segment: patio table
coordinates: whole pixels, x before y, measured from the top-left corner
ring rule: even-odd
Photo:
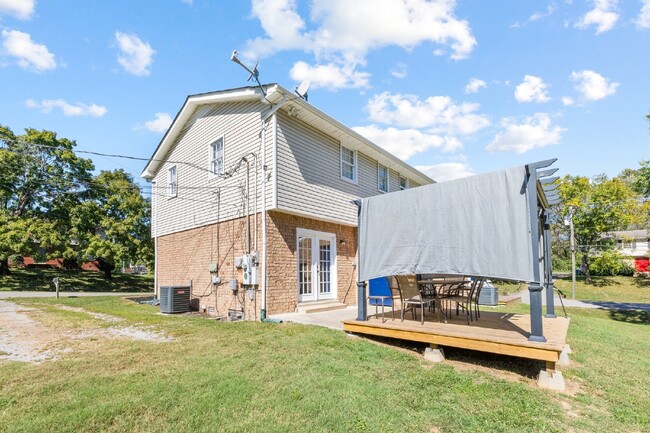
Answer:
[[[435,297],[434,308],[437,303],[439,314],[439,319],[441,314],[443,314],[445,323],[447,323],[447,314],[442,305],[442,300],[447,296],[458,286],[468,283],[469,281],[463,278],[433,278],[429,279],[418,280],[418,283],[423,286],[430,286],[429,292]]]

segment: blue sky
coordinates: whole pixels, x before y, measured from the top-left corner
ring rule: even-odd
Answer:
[[[615,176],[624,168],[638,168],[638,161],[650,158],[650,125],[644,117],[650,110],[650,0],[501,0],[479,1],[375,0],[262,0],[242,1],[176,0],[152,1],[106,0],[0,0],[0,122],[20,134],[25,127],[53,130],[78,142],[78,149],[110,153],[149,157],[187,95],[248,85],[246,72],[228,59],[235,48],[250,66],[258,59],[261,82],[276,82],[290,89],[310,77],[309,102],[440,181],[556,157],[562,174]],[[93,157],[98,169],[126,168],[137,178],[145,163],[116,158]]]

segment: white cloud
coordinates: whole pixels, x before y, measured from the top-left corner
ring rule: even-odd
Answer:
[[[570,97],[565,97],[567,96],[563,97],[562,98],[562,102],[564,106],[571,106],[573,105],[575,101]]]
[[[359,66],[364,66],[366,56],[369,51],[387,46],[397,46],[408,50],[424,42],[436,43],[451,48],[451,58],[460,59],[468,56],[476,44],[468,23],[455,17],[454,12],[456,0],[354,0],[313,0],[310,4],[309,22],[305,21],[298,12],[295,0],[252,0],[252,15],[260,21],[266,36],[248,40],[242,54],[246,59],[254,59],[271,55],[282,50],[298,50],[313,54],[317,64],[335,64],[353,71]]]
[[[513,151],[519,155],[533,149],[547,146],[553,144],[558,144],[565,129],[553,125],[550,116],[546,113],[536,113],[535,115],[524,119],[523,123],[517,123],[513,118],[506,118],[502,120],[501,124],[504,129],[503,133],[497,134],[493,140],[485,149],[490,152],[505,151]]]
[[[35,0],[0,0],[0,14],[8,14],[13,16],[21,20],[26,20],[30,19],[35,9]]]
[[[638,28],[650,28],[650,0],[642,0],[643,5],[641,10],[637,18],[636,23]]]
[[[546,93],[546,85],[540,77],[529,75],[525,75],[523,82],[516,87],[514,96],[518,102],[546,102],[550,100]]]
[[[107,110],[106,107],[95,104],[87,104],[81,103],[71,104],[62,99],[54,99],[44,100],[40,102],[30,99],[26,101],[26,106],[29,108],[39,109],[45,113],[50,113],[56,108],[60,109],[65,116],[80,116],[101,117],[106,114]]]
[[[33,42],[30,35],[26,33],[14,30],[2,30],[3,48],[4,54],[15,57],[19,66],[25,69],[29,69],[38,72],[56,69],[57,65],[55,57],[48,49],[45,45]]]
[[[392,76],[393,76],[400,79],[405,79],[408,74],[408,72],[407,65],[403,63],[397,63],[390,72]]]
[[[167,131],[173,120],[168,113],[161,112],[159,113],[155,113],[155,119],[144,122],[144,128],[149,131],[158,133]]]
[[[415,166],[415,168],[419,170],[437,182],[443,182],[456,179],[472,176],[476,174],[467,162],[447,162],[431,165],[425,165]]]
[[[312,88],[326,88],[330,89],[351,88],[364,88],[369,86],[368,81],[370,74],[368,73],[356,71],[353,67],[333,63],[314,65],[313,66],[301,61],[293,65],[290,71],[290,75],[293,80],[300,82],[308,78],[311,80]]]
[[[146,76],[150,74],[150,67],[153,61],[153,55],[157,52],[147,43],[142,41],[137,35],[131,34],[131,35],[116,31],[115,36],[120,52],[118,59],[119,64],[129,73],[140,76]]]
[[[620,16],[616,10],[618,5],[618,0],[592,0],[593,8],[582,17],[574,26],[581,29],[586,29],[592,25],[596,25],[596,34],[603,33],[612,29]]]
[[[476,93],[482,88],[486,88],[487,86],[486,82],[482,80],[475,78],[471,78],[465,88],[465,93],[468,94],[472,93]]]
[[[464,145],[457,138],[440,136],[435,134],[425,133],[416,129],[398,129],[391,127],[384,129],[375,125],[351,128],[355,131],[399,158],[406,160],[416,154],[421,153],[433,148],[439,148],[446,153],[460,148]]]
[[[419,100],[415,95],[390,94],[388,91],[374,96],[370,99],[366,107],[369,113],[369,119],[375,122],[409,128],[426,128],[435,133],[470,135],[489,125],[489,120],[484,116],[474,113],[480,108],[479,104],[473,103],[456,103],[450,98],[446,96],[436,96],[430,97],[423,101]]]
[[[553,14],[557,10],[557,6],[554,4],[550,4],[547,8],[545,12],[537,12],[530,16],[529,19],[531,21],[536,21],[543,18],[547,17]]]
[[[615,93],[620,83],[613,82],[599,74],[590,70],[584,70],[579,72],[572,72],[571,77],[576,83],[575,89],[580,92],[586,101],[597,101]]]

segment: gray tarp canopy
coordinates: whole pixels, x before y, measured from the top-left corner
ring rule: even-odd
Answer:
[[[558,169],[539,170],[554,164],[554,159],[490,173],[357,200],[359,207],[359,245],[358,292],[359,320],[366,320],[364,282],[377,277],[412,274],[448,274],[478,276],[528,282],[531,299],[531,341],[544,341],[541,320],[541,292],[543,283],[547,293],[547,317],[554,317],[552,273],[550,255],[550,236],[548,206],[559,203],[559,198],[553,183],[557,178],[547,178]]]
[[[382,276],[432,273],[483,276],[511,280],[534,282],[531,238],[525,166],[490,173],[363,199],[361,209],[360,234],[360,277],[362,281]]]

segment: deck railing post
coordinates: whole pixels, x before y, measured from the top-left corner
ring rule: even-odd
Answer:
[[[536,283],[531,283],[528,287],[530,299],[531,334],[528,340],[536,342],[545,342],[547,341],[543,334],[542,309],[542,294],[543,286]]]
[[[362,203],[361,199],[353,200],[353,202],[358,208],[357,243],[357,302],[358,312],[357,321],[367,321],[367,306],[365,282],[361,280],[361,256],[362,252],[361,243],[361,219]]]

